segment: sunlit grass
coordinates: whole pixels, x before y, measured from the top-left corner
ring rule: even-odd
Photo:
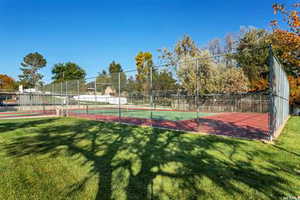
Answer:
[[[251,141],[215,136],[190,134],[179,132],[93,121],[67,118],[55,118],[11,120],[0,120],[0,199],[126,199],[276,199],[300,195],[300,118],[295,117],[290,119],[283,133],[275,144],[267,144],[257,141]]]

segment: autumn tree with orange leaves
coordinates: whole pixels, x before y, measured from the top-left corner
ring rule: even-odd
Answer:
[[[0,74],[0,90],[14,90],[16,87],[16,83],[14,79],[4,74]]]
[[[275,16],[276,15],[281,14],[282,20],[282,21],[288,25],[291,31],[299,35],[300,35],[300,19],[299,14],[300,2],[296,2],[298,3],[294,3],[288,7],[286,5],[277,3],[273,4],[273,8]],[[275,20],[271,21],[271,25],[275,28],[278,28],[279,24],[279,22],[278,20]]]
[[[277,3],[273,5],[274,15],[281,15],[281,22],[285,23],[289,26],[288,30],[283,30],[279,28],[279,20],[274,20],[270,22],[273,27],[272,42],[273,48],[276,54],[284,66],[287,73],[290,85],[290,101],[292,104],[296,103],[300,104],[300,19],[299,14],[300,2],[295,3],[288,7],[285,5]]]
[[[286,71],[289,75],[295,76],[299,76],[300,74],[300,36],[292,32],[277,29],[273,31],[272,38],[272,45],[274,50],[276,54],[279,58],[281,62],[284,66]]]
[[[289,79],[290,87],[290,102],[294,104],[297,103],[295,104],[300,104],[300,78],[296,78],[292,76],[289,76],[288,79]]]

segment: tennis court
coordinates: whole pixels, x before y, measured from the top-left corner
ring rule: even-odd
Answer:
[[[110,116],[115,116],[135,118],[151,119],[168,120],[174,121],[181,120],[189,120],[194,119],[200,117],[216,115],[213,113],[198,112],[179,111],[168,109],[152,109],[152,110],[148,108],[128,108],[120,107],[122,108],[114,107],[105,107],[103,108],[97,108],[88,110],[71,110],[72,113],[79,114],[99,115]]]
[[[205,133],[218,135],[222,135],[247,138],[252,139],[264,139],[268,136],[269,130],[268,123],[269,117],[267,113],[219,112],[212,113],[208,112],[182,111],[178,111],[170,109],[155,109],[131,107],[132,108],[116,107],[99,107],[101,108],[75,109],[69,110],[69,116],[89,119],[101,121],[116,122],[129,124],[146,126],[193,132],[198,133]]]

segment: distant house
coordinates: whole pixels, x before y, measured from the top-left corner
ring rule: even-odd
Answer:
[[[108,86],[105,90],[104,95],[109,95],[114,96],[116,94],[116,90]]]

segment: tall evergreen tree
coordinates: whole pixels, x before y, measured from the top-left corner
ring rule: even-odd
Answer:
[[[22,67],[20,67],[22,74],[20,75],[19,76],[21,84],[23,84],[25,87],[32,88],[42,84],[41,79],[42,81],[43,75],[38,72],[41,68],[45,67],[47,63],[46,59],[40,54],[36,52],[34,53],[30,53],[23,58],[23,62],[21,64]]]

